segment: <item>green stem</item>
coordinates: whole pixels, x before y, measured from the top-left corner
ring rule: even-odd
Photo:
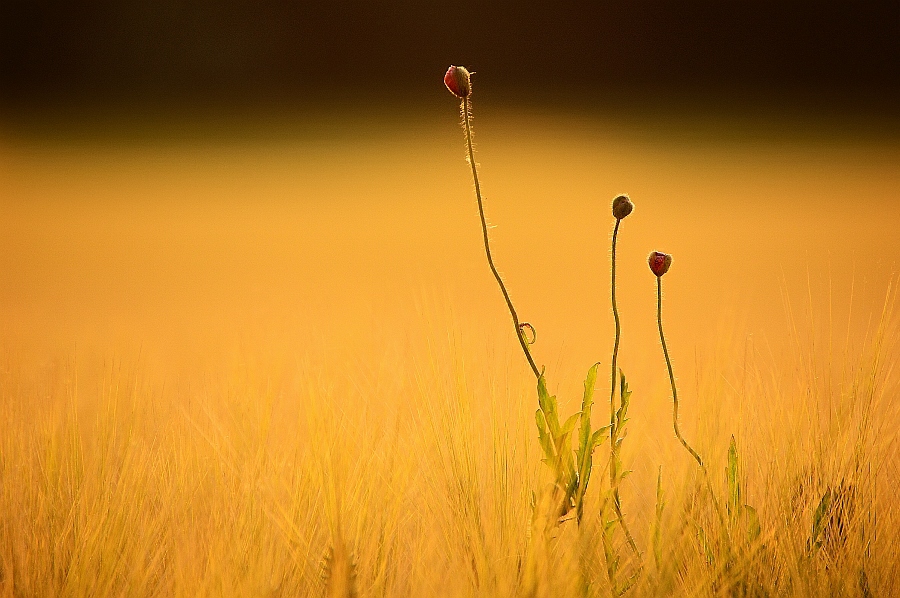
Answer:
[[[700,456],[685,440],[680,431],[678,423],[678,403],[677,390],[670,358],[668,352],[662,325],[661,306],[661,277],[657,275],[657,294],[658,298],[657,313],[658,325],[662,347],[668,370],[673,398],[673,423],[675,434],[681,443],[697,462],[702,472],[726,541],[726,549],[730,554],[730,541],[724,515],[712,487],[711,479],[705,464]]]
[[[668,370],[673,398],[673,425],[676,436],[680,442],[696,461],[701,468],[705,470],[703,461],[698,453],[691,447],[687,444],[680,431],[678,421],[678,412],[679,406],[675,381],[672,367],[663,331],[661,311],[661,276],[657,276],[657,292],[658,300],[657,311],[658,327],[662,346]]]
[[[488,229],[484,213],[483,202],[477,171],[472,140],[468,97],[464,97],[462,103],[462,114],[465,130],[469,162],[472,170],[476,195],[482,228],[485,251],[488,263],[504,297],[515,327],[517,337],[528,362],[536,378],[540,378],[541,374],[533,359],[523,332],[522,327],[508,292],[502,279],[494,264],[489,244]]]
[[[617,308],[616,293],[616,249],[617,235],[621,220],[617,218],[612,237],[611,268],[612,277],[611,282],[611,296],[612,308],[615,324],[615,338],[612,356],[611,375],[610,416],[610,436],[611,444],[614,440],[615,431],[615,415],[616,411],[615,398],[615,393],[617,384],[617,357],[620,340],[620,321]],[[614,464],[611,464],[610,471],[611,484],[614,483],[616,474]]]
[[[611,363],[610,425],[610,445],[611,449],[610,466],[610,485],[613,495],[613,502],[614,510],[619,521],[631,550],[640,558],[640,553],[632,535],[624,519],[621,509],[621,501],[618,483],[618,473],[616,465],[618,431],[615,420],[616,412],[615,395],[617,379],[617,358],[620,341],[621,328],[616,299],[616,254],[617,236],[621,220],[617,218],[612,237],[611,266],[611,301],[615,324],[615,337]]]

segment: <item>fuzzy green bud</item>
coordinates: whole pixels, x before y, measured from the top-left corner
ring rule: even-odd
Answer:
[[[623,194],[618,196],[613,200],[612,207],[612,213],[617,220],[620,220],[628,216],[634,210],[634,205],[628,196]]]

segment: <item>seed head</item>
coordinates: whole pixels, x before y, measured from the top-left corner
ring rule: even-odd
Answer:
[[[619,195],[613,200],[612,207],[612,211],[614,216],[617,220],[621,220],[630,214],[634,210],[634,205],[627,195]]]
[[[663,276],[670,268],[672,261],[671,255],[655,251],[649,254],[648,260],[649,266],[652,272],[658,277]]]
[[[447,71],[444,77],[444,82],[449,91],[461,99],[468,97],[471,93],[470,73],[465,67],[459,66],[450,66]]]

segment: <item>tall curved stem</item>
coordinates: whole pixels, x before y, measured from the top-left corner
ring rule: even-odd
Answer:
[[[613,502],[614,510],[619,521],[631,550],[640,558],[640,553],[633,537],[625,521],[621,508],[621,501],[618,483],[618,473],[616,463],[617,443],[618,431],[616,427],[616,412],[615,393],[618,379],[617,370],[617,358],[620,341],[621,329],[616,297],[616,253],[617,235],[621,221],[617,218],[612,237],[611,264],[611,301],[615,324],[615,336],[611,362],[610,426],[610,485],[613,496]]]
[[[669,350],[666,346],[666,337],[662,330],[662,276],[656,276],[656,321],[659,326],[659,339],[663,347],[663,354],[666,359],[666,365],[669,369],[669,382],[672,386],[672,424],[675,429],[675,434],[678,438],[678,440],[697,462],[701,469],[706,470],[703,464],[703,461],[697,453],[687,442],[681,434],[681,430],[678,427],[678,390],[675,386],[675,375],[672,371],[672,361],[669,357]]]
[[[657,276],[657,294],[658,298],[657,315],[660,338],[668,370],[673,398],[673,425],[676,436],[680,442],[697,462],[702,472],[724,535],[726,544],[726,549],[730,554],[730,540],[726,520],[713,489],[710,476],[705,464],[700,456],[684,439],[679,428],[678,419],[678,410],[679,406],[672,365],[668,352],[662,325],[661,308],[661,277]]]
[[[611,361],[611,383],[610,406],[610,437],[612,443],[613,441],[616,407],[615,402],[615,393],[617,384],[617,357],[620,341],[621,330],[616,298],[616,249],[617,235],[621,220],[617,218],[612,237],[611,264],[611,298],[612,308],[615,324],[615,338]],[[610,466],[610,472],[611,480],[614,480],[616,474],[614,466]]]
[[[683,437],[679,428],[678,419],[678,413],[679,407],[676,384],[663,330],[661,311],[661,276],[657,276],[657,316],[660,338],[668,370],[673,398],[673,425],[676,436],[680,442],[696,461],[701,468],[705,471],[704,462],[700,456],[686,441]]]
[[[530,351],[519,319],[505,285],[493,261],[489,243],[488,229],[484,212],[483,201],[477,171],[473,147],[468,96],[462,99],[462,117],[464,124],[467,144],[468,158],[472,171],[483,235],[484,248],[489,266],[498,284],[503,295],[514,324],[517,338],[528,362],[536,378],[540,378],[541,373],[535,363]]]

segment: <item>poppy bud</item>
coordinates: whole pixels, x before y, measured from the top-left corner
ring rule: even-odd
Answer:
[[[634,205],[627,195],[619,195],[613,200],[612,207],[613,216],[618,220],[622,219],[629,215],[633,211]]]
[[[468,97],[471,93],[470,74],[468,70],[464,67],[458,66],[450,66],[447,71],[444,77],[444,82],[449,91],[461,99]]]
[[[649,254],[648,262],[651,270],[657,277],[663,276],[670,268],[672,261],[671,255],[655,251]]]

